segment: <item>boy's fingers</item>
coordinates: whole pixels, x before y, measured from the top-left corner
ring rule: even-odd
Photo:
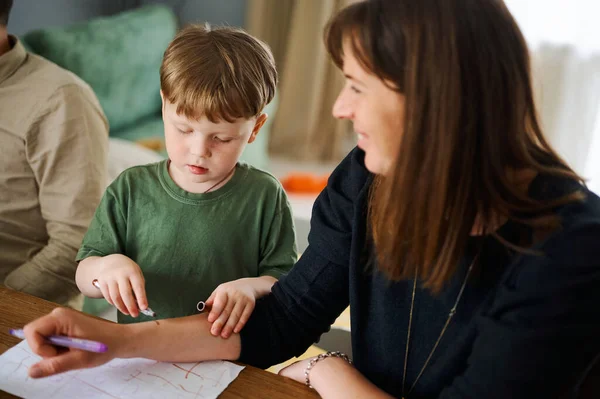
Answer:
[[[131,286],[130,281],[126,279],[119,282],[119,287],[120,295],[128,311],[131,316],[136,317],[138,316],[138,306],[136,301],[133,295]]]
[[[244,326],[248,320],[254,309],[254,305],[252,304],[248,304],[245,308],[236,326],[233,331],[235,332],[233,333],[239,333]]]
[[[224,325],[225,326],[228,319],[232,312],[233,308],[235,304],[233,300],[228,300],[227,304],[223,310],[218,318],[214,321],[211,329],[211,333],[217,337],[221,332]]]
[[[142,276],[135,276],[131,278],[131,284],[137,300],[137,306],[139,306],[139,309],[146,309],[148,306],[145,289],[145,282]]]
[[[115,306],[110,295],[110,292],[106,283],[100,283],[100,289],[104,298],[110,305]]]
[[[228,300],[227,294],[220,293],[215,295],[214,300],[211,311],[208,317],[208,321],[212,323],[219,317],[227,304],[227,298]]]
[[[239,301],[232,310],[232,312],[227,321],[222,331],[221,336],[224,338],[228,338],[231,334],[234,328],[237,324],[245,308],[245,304]]]
[[[108,285],[110,296],[115,307],[122,313],[126,315],[128,315],[127,309],[126,308],[120,296],[119,289],[117,282],[112,281],[114,282],[109,283]]]
[[[213,291],[213,292],[210,296],[206,301],[204,301],[206,305],[208,305],[212,306],[213,303],[216,295],[216,291]]]

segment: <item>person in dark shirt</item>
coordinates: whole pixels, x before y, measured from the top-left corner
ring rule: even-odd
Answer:
[[[252,317],[239,335],[225,331],[226,339],[212,337],[206,315],[126,326],[110,324],[61,308],[25,326],[27,338],[34,351],[47,357],[29,370],[32,378],[100,364],[116,357],[138,357],[174,361],[233,359],[263,368],[302,353],[324,333],[344,309],[350,305],[353,361],[338,352],[298,362],[282,370],[281,374],[313,386],[322,397],[484,398],[557,398],[571,394],[600,350],[600,201],[545,140],[535,113],[526,43],[502,0],[373,0],[354,3],[334,16],[326,29],[325,42],[333,60],[343,71],[347,81],[334,106],[333,116],[352,120],[359,144],[338,166],[314,205],[308,248],[290,273],[273,286],[272,293],[258,300]],[[42,339],[49,334],[74,335],[107,343],[111,351],[102,355],[71,350],[58,352]]]

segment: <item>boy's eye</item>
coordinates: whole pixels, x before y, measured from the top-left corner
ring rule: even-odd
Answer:
[[[227,143],[231,141],[231,139],[225,138],[220,138],[216,136],[213,138],[218,142],[223,143]]]
[[[361,92],[359,89],[354,86],[350,86],[350,89],[354,92],[358,94],[362,93]]]
[[[179,133],[183,134],[187,134],[191,133],[191,131],[181,130],[183,129],[176,128]]]

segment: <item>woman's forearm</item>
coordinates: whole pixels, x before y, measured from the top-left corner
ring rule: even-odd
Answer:
[[[120,348],[116,356],[129,358],[134,357],[142,357],[160,361],[189,362],[220,359],[225,360],[237,360],[240,354],[241,344],[239,334],[233,334],[227,339],[211,336],[209,324],[206,313],[192,316],[125,325],[123,333],[126,338],[124,343]]]

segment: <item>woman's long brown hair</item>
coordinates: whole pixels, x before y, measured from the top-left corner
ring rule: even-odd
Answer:
[[[465,248],[476,219],[484,231],[489,232],[506,245],[521,250],[494,233],[494,223],[500,218],[514,219],[522,212],[541,216],[519,221],[535,228],[556,226],[560,222],[550,212],[551,208],[582,198],[578,193],[542,202],[533,200],[509,178],[509,172],[525,170],[583,181],[556,153],[544,138],[536,113],[531,82],[529,53],[523,35],[502,0],[369,0],[346,7],[330,21],[325,32],[326,45],[336,65],[343,67],[343,42],[347,41],[361,66],[404,95],[406,108],[399,154],[390,175],[376,177],[371,190],[369,218],[377,255],[378,267],[393,280],[420,278],[425,286],[437,293],[452,276]]]

